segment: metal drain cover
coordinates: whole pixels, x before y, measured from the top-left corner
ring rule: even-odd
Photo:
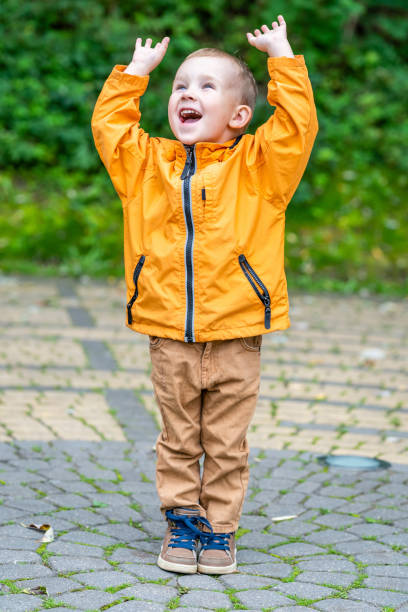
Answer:
[[[391,463],[379,459],[361,456],[345,455],[324,455],[317,458],[318,461],[323,464],[328,466],[348,469],[369,470],[391,468]]]

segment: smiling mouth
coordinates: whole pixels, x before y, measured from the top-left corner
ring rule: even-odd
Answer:
[[[200,120],[202,117],[201,113],[194,109],[182,109],[179,113],[179,118],[182,123],[194,123]]]

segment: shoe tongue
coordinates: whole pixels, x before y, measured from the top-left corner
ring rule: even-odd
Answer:
[[[200,513],[199,509],[195,509],[179,507],[178,508],[174,508],[172,512],[175,515],[181,515],[194,516],[198,516],[201,514]]]

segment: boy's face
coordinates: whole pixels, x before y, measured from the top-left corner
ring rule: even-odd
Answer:
[[[188,59],[182,63],[177,72],[174,81],[168,107],[168,114],[170,126],[175,137],[184,144],[191,145],[200,142],[209,142],[222,143],[234,137],[239,129],[234,122],[237,113],[237,109],[241,107],[239,99],[240,89],[237,85],[238,70],[228,58],[209,56],[200,56]]]

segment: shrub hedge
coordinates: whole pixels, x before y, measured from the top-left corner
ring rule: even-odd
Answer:
[[[280,12],[288,23],[288,36],[295,53],[304,54],[314,90],[320,128],[309,165],[287,212],[286,260],[289,281],[306,288],[321,287],[355,291],[364,286],[374,291],[394,290],[403,293],[407,289],[408,255],[406,250],[408,143],[406,104],[408,98],[407,57],[408,23],[406,2],[388,0],[297,0],[276,2],[236,0],[194,0],[150,0],[149,4],[138,0],[3,0],[0,6],[0,196],[4,213],[0,219],[0,255],[3,271],[102,276],[122,275],[122,221],[119,201],[94,148],[90,126],[93,107],[104,81],[115,64],[127,64],[131,59],[136,36],[151,36],[156,40],[167,34],[172,38],[165,60],[154,72],[142,105],[143,127],[153,135],[171,136],[167,122],[167,100],[176,68],[185,55],[200,46],[217,46],[245,58],[259,83],[260,95],[250,130],[254,130],[271,112],[265,100],[266,80],[265,56],[248,45],[245,32],[276,19]]]

